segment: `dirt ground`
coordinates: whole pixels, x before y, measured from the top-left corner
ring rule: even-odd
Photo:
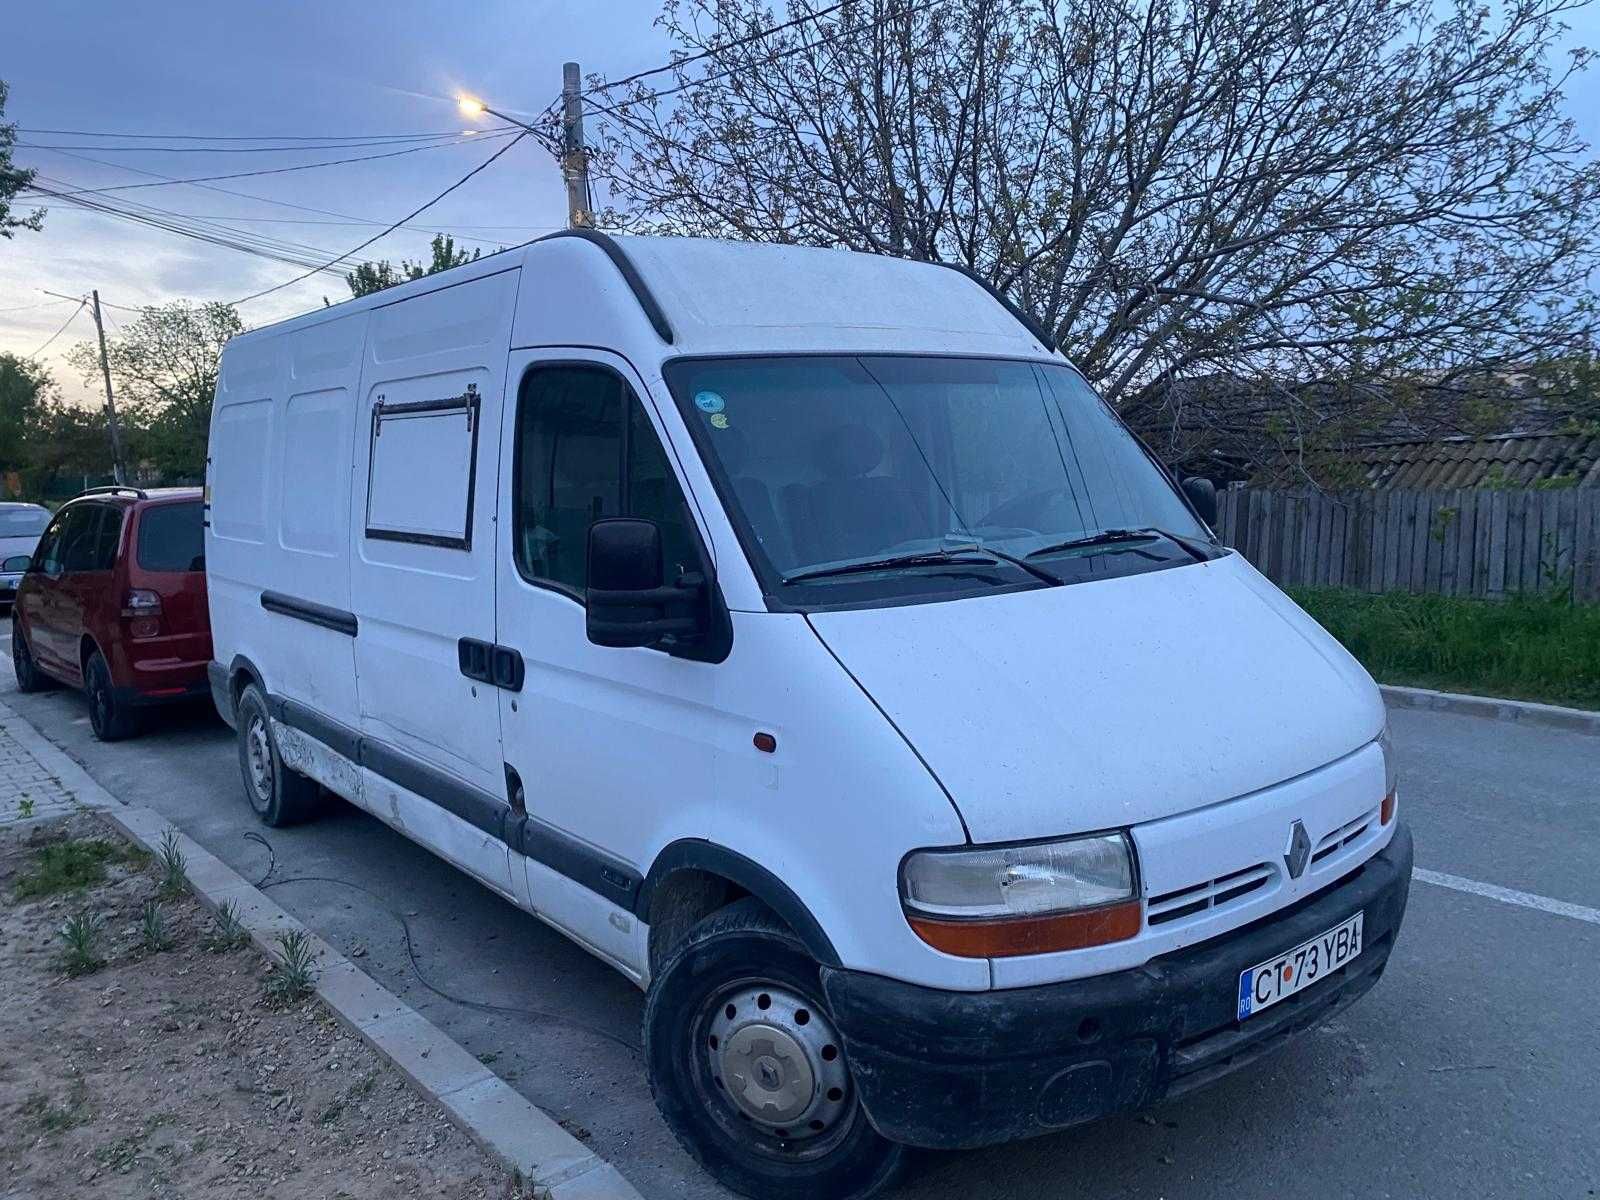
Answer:
[[[412,1197],[501,1200],[526,1194],[515,1181],[357,1038],[344,1031],[314,997],[279,1007],[265,999],[266,961],[251,945],[218,948],[215,918],[188,893],[160,901],[170,949],[152,951],[144,941],[144,906],[158,895],[159,861],[136,851],[100,819],[85,815],[0,835],[0,1197],[233,1199],[245,1196],[330,1198]],[[40,852],[71,839],[100,839],[102,882],[40,895]],[[103,916],[97,955],[105,964],[78,975],[68,973],[62,925],[85,910]]]

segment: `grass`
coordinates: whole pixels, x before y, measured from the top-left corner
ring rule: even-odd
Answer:
[[[1499,601],[1399,593],[1373,594],[1338,588],[1291,588],[1292,597],[1335,636],[1381,682],[1600,709],[1600,605],[1573,605],[1563,600],[1520,595]]]
[[[248,935],[240,920],[236,904],[232,901],[225,901],[215,913],[215,929],[205,940],[205,948],[214,953],[227,953],[244,946],[248,940]]]
[[[159,953],[172,947],[172,939],[169,927],[159,901],[150,899],[142,908],[140,926],[140,946],[147,953]]]
[[[105,881],[107,863],[131,861],[127,848],[119,842],[99,838],[63,840],[46,845],[35,854],[30,868],[20,873],[14,885],[15,899],[29,900],[64,892],[78,891]]]
[[[59,931],[59,936],[63,946],[63,967],[69,976],[78,976],[91,973],[105,964],[99,953],[99,943],[104,921],[102,915],[86,911],[76,914],[68,919]]]
[[[35,1123],[40,1130],[46,1133],[58,1133],[85,1123],[87,1119],[87,1085],[81,1076],[74,1076],[69,1086],[67,1096],[61,1104],[54,1104],[47,1094],[37,1093],[29,1097],[20,1107],[20,1114]]]
[[[265,982],[265,993],[270,1004],[285,1007],[311,994],[315,986],[317,976],[314,964],[315,954],[306,931],[297,929],[279,934],[277,938],[280,957],[274,961]]]
[[[160,880],[157,893],[164,898],[174,898],[182,895],[187,889],[186,858],[178,842],[177,834],[169,828],[163,835],[159,849],[159,864]]]

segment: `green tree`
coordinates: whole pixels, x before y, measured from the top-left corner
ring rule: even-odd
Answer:
[[[30,185],[35,175],[34,171],[13,166],[12,151],[16,135],[16,126],[0,120],[0,236],[10,239],[16,229],[40,230],[45,212],[40,208],[27,215],[18,217],[11,216],[11,202],[17,193]],[[0,79],[0,117],[3,117],[9,86]]]
[[[141,449],[137,458],[130,451],[130,462],[146,460],[166,479],[202,479],[220,353],[227,340],[244,330],[236,310],[230,305],[219,303],[194,304],[180,301],[165,305],[145,307],[119,338],[107,341],[107,357],[123,423],[141,429]],[[86,383],[97,383],[99,368],[96,345],[84,341],[69,351],[69,362],[84,374]]]
[[[13,354],[0,354],[0,472],[18,471],[28,467],[29,436],[36,427],[41,409],[53,395],[54,385],[48,371],[29,360]]]
[[[386,259],[375,262],[364,262],[345,277],[353,297],[360,297],[476,260],[481,256],[481,249],[476,248],[469,253],[465,248],[457,250],[452,237],[437,233],[431,241],[431,259],[426,263],[403,260],[399,269]]]

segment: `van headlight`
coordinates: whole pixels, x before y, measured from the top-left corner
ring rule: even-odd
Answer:
[[[916,851],[906,857],[901,868],[900,889],[907,920],[919,937],[937,950],[963,957],[1004,957],[1083,948],[1132,938],[1141,930],[1142,917],[1131,841],[1123,832],[1025,844]]]
[[[1393,819],[1397,802],[1398,769],[1397,760],[1390,726],[1386,723],[1377,741],[1384,760],[1385,778],[1384,791],[1380,808],[1380,823],[1385,826]]]

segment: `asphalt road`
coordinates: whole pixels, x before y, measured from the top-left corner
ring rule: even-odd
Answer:
[[[1400,710],[1392,718],[1403,761],[1401,813],[1415,831],[1418,868],[1447,879],[1415,882],[1406,925],[1383,981],[1355,1007],[1279,1052],[1205,1090],[1138,1115],[990,1151],[923,1156],[902,1196],[938,1200],[1023,1196],[1056,1200],[1120,1197],[1298,1200],[1316,1197],[1595,1197],[1600,1190],[1600,926],[1580,914],[1600,909],[1600,739],[1447,714]],[[7,657],[0,669],[0,695],[113,793],[162,812],[435,1022],[617,1166],[648,1197],[726,1197],[678,1148],[653,1109],[637,1051],[641,996],[630,984],[548,929],[364,814],[341,804],[309,826],[279,832],[259,827],[242,796],[233,737],[208,710],[164,713],[139,740],[108,746],[93,741],[82,698],[70,692],[18,695]],[[1460,890],[1480,883],[1531,895],[1521,904]],[[1541,898],[1582,906],[1579,917],[1542,910]]]

